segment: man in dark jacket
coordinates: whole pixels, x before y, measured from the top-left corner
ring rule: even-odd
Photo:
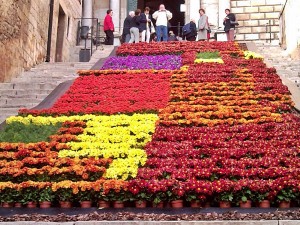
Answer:
[[[123,25],[122,40],[123,43],[128,43],[130,39],[130,24],[132,19],[134,15],[134,11],[130,11],[128,16],[125,19]]]

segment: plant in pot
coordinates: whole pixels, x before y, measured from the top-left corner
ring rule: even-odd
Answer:
[[[29,186],[30,187],[23,188],[21,194],[23,197],[21,204],[27,204],[27,207],[30,208],[35,208],[37,204],[39,193],[39,189],[37,187]]]
[[[291,201],[296,199],[296,194],[293,190],[292,188],[287,187],[282,189],[277,193],[276,198],[276,202],[278,202],[280,208],[288,208],[290,207],[290,203]]]
[[[6,187],[0,191],[0,200],[2,204],[2,207],[6,208],[11,207],[12,207],[14,202],[15,202],[15,196],[18,191],[17,190],[13,188]]]
[[[270,192],[263,192],[257,191],[253,193],[253,199],[257,202],[259,207],[262,208],[270,208],[270,200],[268,199],[269,193]]]
[[[232,201],[233,203],[234,196],[233,192],[229,191],[223,191],[225,192],[220,192],[216,197],[216,201],[219,202],[220,208],[230,208],[231,206]]]
[[[201,203],[202,203],[200,199],[199,199],[197,194],[194,192],[189,192],[185,194],[185,198],[187,202],[190,202],[190,206],[193,208],[199,208],[201,207]]]
[[[167,202],[167,196],[166,192],[161,191],[157,191],[159,192],[156,192],[151,196],[152,206],[158,208],[163,208],[163,204],[166,200]]]
[[[241,190],[240,190],[236,193],[236,197],[239,202],[239,204],[241,208],[251,208],[251,205],[253,198],[254,197],[252,192],[249,187],[242,187]]]
[[[112,189],[106,194],[109,200],[113,202],[113,207],[116,208],[123,208],[125,202],[130,200],[131,193],[130,193],[126,190],[124,190],[116,191]]]
[[[60,188],[55,191],[55,195],[60,204],[60,207],[63,208],[71,208],[72,206],[72,202],[74,201],[74,197],[73,190],[70,188]]]
[[[97,199],[98,203],[98,207],[101,208],[109,208],[110,206],[110,200],[108,196],[104,194],[104,193],[101,189],[101,191],[95,193],[95,198]]]
[[[44,188],[40,188],[39,190],[38,195],[38,203],[39,201],[40,208],[47,208],[51,207],[51,202],[54,200],[55,196],[53,191],[50,186]]]
[[[90,208],[92,205],[92,203],[95,198],[95,194],[94,190],[89,190],[85,189],[83,190],[79,190],[79,192],[77,193],[75,198],[80,202],[81,206],[81,208]]]

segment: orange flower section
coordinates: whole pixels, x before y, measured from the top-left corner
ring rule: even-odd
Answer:
[[[282,122],[282,117],[278,110],[281,105],[292,105],[293,103],[289,95],[280,93],[270,94],[264,93],[260,94],[254,93],[255,85],[255,81],[251,73],[244,69],[234,72],[234,77],[239,81],[221,82],[213,82],[189,83],[187,73],[183,74],[175,74],[171,77],[172,81],[171,99],[166,108],[160,110],[159,115],[160,120],[159,123],[167,126],[174,125],[194,125],[199,126],[203,125],[212,126],[224,124],[230,124],[228,125],[239,124],[270,122]],[[267,105],[261,104],[264,99],[271,103]]]

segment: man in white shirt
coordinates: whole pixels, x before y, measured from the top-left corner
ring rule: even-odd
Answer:
[[[165,9],[165,5],[163,4],[162,4],[159,6],[159,10],[155,12],[152,16],[156,21],[156,28],[157,42],[160,42],[162,36],[164,42],[168,40],[168,22],[172,17],[172,13],[169,11]]]

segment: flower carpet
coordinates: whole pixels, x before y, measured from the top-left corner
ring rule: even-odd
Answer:
[[[182,199],[186,206],[190,206],[192,202],[216,204],[225,201],[237,205],[248,200],[258,203],[268,199],[275,206],[281,201],[296,202],[300,194],[300,117],[294,110],[289,90],[282,83],[274,68],[267,68],[260,56],[252,52],[241,50],[238,44],[233,42],[162,42],[158,43],[124,44],[117,49],[117,56],[108,58],[102,69],[96,70],[79,71],[79,75],[70,88],[51,108],[41,110],[21,109],[18,116],[9,117],[6,121],[7,125],[21,124],[25,126],[34,125],[46,127],[60,125],[57,130],[43,141],[35,142],[0,142],[0,198],[2,202],[20,202],[25,205],[29,202],[49,201],[56,206],[61,201],[72,201],[75,205],[80,202],[90,200],[96,205],[99,200],[112,202],[117,201],[127,202],[140,201],[152,202],[156,205]],[[218,58],[201,58],[204,53],[213,53]]]

